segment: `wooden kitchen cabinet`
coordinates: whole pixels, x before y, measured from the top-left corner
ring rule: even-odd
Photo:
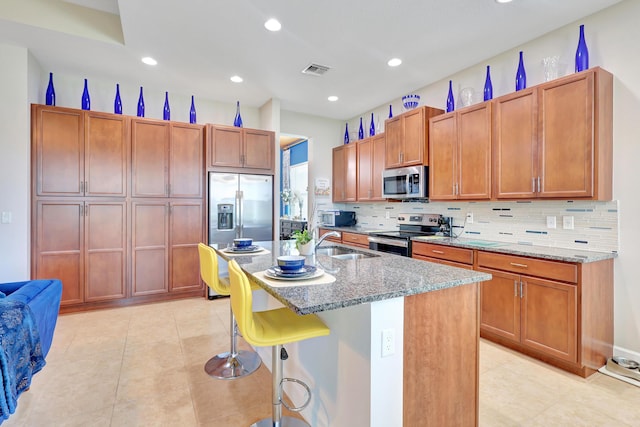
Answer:
[[[612,200],[612,75],[597,67],[592,69],[548,82],[535,87],[498,98],[494,100],[493,135],[493,165],[494,197],[498,199],[531,199],[535,198]]]
[[[385,168],[392,168],[416,165],[429,165],[429,138],[427,121],[432,117],[443,114],[443,110],[425,106],[411,110],[385,121]]]
[[[204,164],[203,160],[204,152],[203,126],[135,118],[132,122],[132,196],[137,197],[202,197],[203,191]]]
[[[357,146],[357,201],[382,201],[386,199],[382,197],[382,175],[385,165],[385,134],[378,134],[378,135],[358,141]]]
[[[454,112],[431,118],[429,122],[429,156],[430,160],[429,173],[429,199],[434,200],[485,200],[491,198],[491,103],[484,103]]]
[[[162,199],[133,201],[132,224],[133,231],[132,240],[133,259],[132,264],[132,296],[140,296],[173,292],[202,289],[199,274],[197,244],[203,240],[203,205],[201,200],[183,200],[170,202]]]
[[[605,363],[608,357],[612,357],[613,329],[613,264],[612,259],[589,263],[571,263],[478,251],[476,269],[492,274],[492,280],[481,283],[480,290],[481,320],[480,328],[481,336],[582,376],[588,376]]]
[[[318,236],[321,237],[325,234],[335,230],[323,228],[319,228],[318,232]],[[342,242],[342,236],[338,238],[339,237],[335,237],[331,236],[327,238],[326,237],[325,241],[330,241],[340,243]]]
[[[32,121],[33,159],[35,194],[39,196],[67,196],[126,197],[128,185],[129,123],[126,117],[110,114],[34,104],[32,108]]]
[[[252,169],[262,172],[266,171],[274,172],[275,140],[275,133],[270,131],[215,125],[207,125],[207,145],[208,149],[207,166],[214,169],[225,168],[235,168]]]
[[[346,144],[333,148],[332,155],[332,187],[333,185],[332,198],[332,202],[355,202],[357,199],[357,144]]]
[[[364,234],[347,232],[341,232],[341,242],[344,244],[365,248],[369,248],[368,235]]]
[[[73,200],[57,198],[50,200],[41,200],[36,203],[36,222],[34,244],[34,278],[59,278],[63,283],[62,306],[82,303],[120,299],[126,297],[127,245],[127,210],[126,203],[122,201],[93,201]]]
[[[412,241],[412,258],[438,263],[461,268],[473,269],[474,255],[473,250],[434,244],[418,241]]]

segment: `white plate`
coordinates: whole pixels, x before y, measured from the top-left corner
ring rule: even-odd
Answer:
[[[251,253],[262,251],[265,248],[263,248],[259,246],[251,246],[246,249],[227,248],[223,249],[224,252],[236,254]]]
[[[316,270],[316,266],[304,265],[301,269],[295,270],[284,270],[278,266],[274,266],[268,269],[269,273],[276,275],[280,277],[299,277],[308,275],[313,274]]]
[[[316,271],[311,274],[304,276],[293,277],[289,277],[279,276],[267,270],[264,271],[264,274],[267,278],[276,280],[293,281],[300,281],[312,279],[322,276],[324,273],[323,269],[317,268]]]

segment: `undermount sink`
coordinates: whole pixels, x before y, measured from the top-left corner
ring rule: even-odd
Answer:
[[[378,257],[379,255],[363,252],[357,251],[353,249],[337,246],[322,246],[316,249],[316,255],[325,255],[329,256],[333,258],[345,260],[360,259],[365,258]]]

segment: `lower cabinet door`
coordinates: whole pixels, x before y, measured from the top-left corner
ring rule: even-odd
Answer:
[[[85,206],[85,248],[85,268],[86,272],[85,289],[85,302],[92,302],[124,298],[126,293],[127,227],[127,213],[126,202],[87,202]]]
[[[507,338],[516,342],[520,341],[521,328],[520,327],[521,321],[520,280],[520,276],[518,275],[495,270],[478,268],[477,270],[488,273],[492,275],[492,279],[481,283],[480,288],[480,298],[481,314],[480,329]]]
[[[572,362],[577,362],[577,286],[553,281],[523,277],[522,316],[522,322],[521,343],[527,346],[558,358]]]
[[[132,206],[132,296],[168,293],[168,267],[168,228],[167,224],[168,212],[168,205],[165,201],[149,202],[134,201]]]
[[[202,289],[203,285],[200,279],[199,257],[197,247],[199,242],[203,241],[203,206],[201,201],[195,202],[174,202],[170,204],[170,252],[169,259],[170,281],[170,291],[189,291]]]

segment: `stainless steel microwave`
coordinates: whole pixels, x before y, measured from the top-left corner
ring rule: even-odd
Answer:
[[[428,198],[428,167],[424,166],[414,166],[402,168],[384,170],[382,179],[383,191],[383,197],[395,199],[422,198]]]

